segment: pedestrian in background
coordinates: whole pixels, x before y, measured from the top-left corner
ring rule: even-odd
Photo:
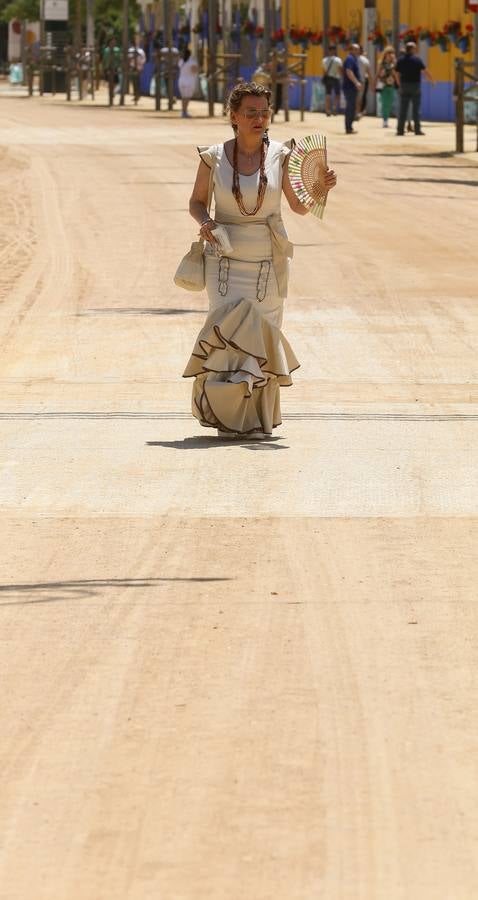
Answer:
[[[146,57],[145,52],[138,42],[138,38],[135,36],[128,51],[128,59],[129,73],[133,89],[133,100],[136,105],[138,103],[140,96],[140,83],[141,73],[146,62]]]
[[[395,90],[399,84],[396,72],[396,58],[393,46],[387,46],[384,50],[377,67],[376,89],[381,98],[381,111],[383,122],[383,127],[387,128],[395,94]]]
[[[425,134],[421,129],[420,116],[421,92],[421,77],[423,72],[429,81],[434,84],[432,76],[422,60],[416,53],[416,43],[410,40],[406,45],[406,52],[398,60],[396,67],[397,77],[400,89],[400,106],[398,119],[397,136],[403,136],[409,106],[411,102],[416,136]]]
[[[322,62],[324,73],[322,80],[325,88],[325,111],[327,116],[335,115],[339,112],[340,106],[341,85],[340,81],[342,74],[342,62],[336,51],[336,45],[330,45],[328,51],[328,55],[324,57]]]
[[[81,89],[82,96],[86,96],[88,92],[88,86],[91,64],[91,51],[84,45],[81,50],[78,61],[81,80],[82,84]]]
[[[366,114],[367,100],[369,88],[373,82],[370,59],[369,61],[366,53],[360,44],[360,54],[358,57],[358,62],[362,86],[357,98],[357,118],[360,118],[364,114]]]
[[[122,60],[121,49],[117,45],[114,35],[108,41],[108,45],[103,49],[102,58],[103,77],[107,81],[109,94],[109,105],[113,106],[114,95],[119,88]]]
[[[352,44],[345,60],[343,68],[344,72],[342,85],[344,93],[346,105],[345,112],[345,128],[346,134],[354,134],[353,123],[356,117],[357,99],[361,84],[360,72],[358,62],[358,58],[360,54],[360,48],[358,44]]]
[[[179,74],[178,85],[182,103],[182,118],[189,118],[190,116],[187,110],[190,101],[196,92],[198,87],[198,79],[199,67],[198,62],[194,56],[193,57],[190,50],[187,46],[183,52],[182,57],[179,61]]]

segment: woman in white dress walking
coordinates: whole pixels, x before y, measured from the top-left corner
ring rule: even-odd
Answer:
[[[190,203],[190,213],[200,226],[200,234],[206,241],[206,287],[209,299],[209,314],[197,340],[183,377],[194,377],[192,412],[203,426],[216,428],[220,437],[265,438],[281,423],[280,386],[292,385],[291,372],[300,365],[281,330],[284,300],[287,295],[289,261],[293,252],[280,215],[281,197],[284,193],[291,209],[301,216],[309,211],[297,198],[290,184],[286,162],[294,142],[269,141],[270,93],[264,86],[253,83],[241,83],[230,94],[228,110],[235,137],[225,143],[199,149],[201,159]],[[227,256],[216,256],[214,230],[218,224],[225,226],[233,249]],[[207,207],[211,168],[214,181],[215,214],[211,219]],[[335,172],[328,170],[326,177],[327,191],[336,184]]]
[[[198,85],[198,76],[199,68],[198,63],[195,57],[191,55],[189,48],[185,48],[182,59],[179,62],[180,69],[178,80],[178,86],[182,102],[182,118],[189,118],[188,107],[190,101],[196,92]]]

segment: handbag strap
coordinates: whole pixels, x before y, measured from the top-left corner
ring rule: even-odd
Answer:
[[[203,151],[207,151],[211,162],[210,169],[208,189],[207,210],[208,216],[210,213],[214,188],[214,180],[215,168],[217,164],[217,156],[213,149],[205,146],[197,148],[201,159]],[[203,238],[200,238],[200,242],[204,249],[205,243]]]
[[[211,154],[212,164],[210,170],[208,190],[208,194],[207,209],[208,215],[211,209],[212,201],[214,186],[214,172],[216,164],[216,156],[213,154]]]

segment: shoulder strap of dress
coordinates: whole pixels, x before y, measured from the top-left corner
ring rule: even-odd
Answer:
[[[283,142],[280,152],[284,162],[296,145],[296,142],[294,138],[291,138],[290,140]]]
[[[210,169],[213,164],[213,153],[214,147],[205,145],[203,146],[198,146],[197,149],[201,159]]]

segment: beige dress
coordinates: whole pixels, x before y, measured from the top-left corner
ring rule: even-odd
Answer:
[[[291,373],[300,365],[281,331],[284,299],[287,295],[288,269],[293,250],[280,217],[283,164],[291,148],[291,142],[283,143],[270,141],[265,166],[268,182],[263,205],[255,217],[242,217],[232,192],[232,167],[221,144],[200,151],[201,158],[214,170],[214,218],[226,227],[233,249],[229,256],[215,257],[209,244],[206,249],[206,287],[209,299],[209,313],[182,377],[195,377],[192,394],[192,413],[203,426],[217,428],[221,431],[245,434],[255,431],[271,434],[273,428],[281,424],[280,387],[292,385]],[[246,209],[253,209],[256,205],[259,176],[258,172],[250,176],[239,176]]]

